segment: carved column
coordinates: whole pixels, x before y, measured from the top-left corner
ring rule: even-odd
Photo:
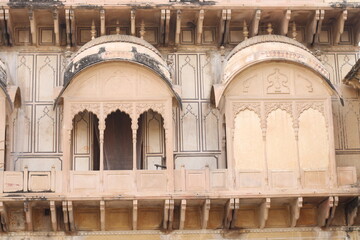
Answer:
[[[265,183],[266,187],[269,187],[269,171],[267,155],[266,139],[267,127],[267,115],[265,109],[265,104],[263,101],[261,104],[260,117],[261,115],[261,125],[263,141],[264,152],[265,170]]]
[[[301,165],[300,160],[299,141],[299,119],[300,115],[299,111],[296,106],[296,104],[294,101],[293,106],[293,117],[294,115],[293,124],[294,133],[295,137],[296,145],[297,163],[298,171],[297,184],[302,187]]]
[[[136,151],[137,137],[137,133],[138,125],[136,119],[137,119],[133,114],[132,119],[132,126],[131,124],[132,132],[132,139],[133,155],[133,170],[137,170],[137,156]]]
[[[100,152],[100,160],[99,158],[100,164],[100,169],[98,170],[103,171],[104,169],[104,134],[105,128],[106,128],[104,119],[101,119],[99,122],[99,134]]]
[[[100,157],[99,162],[100,180],[100,191],[104,191],[104,173],[103,175],[104,167],[104,132],[106,127],[105,122],[103,111],[103,108],[101,107],[99,119],[99,137]]]
[[[335,145],[334,128],[332,108],[331,105],[332,105],[331,98],[328,98],[324,103],[324,115],[326,123],[327,132],[329,141],[329,148],[330,154],[329,152],[330,157],[329,161],[330,161],[329,165],[330,175],[330,185],[333,189],[334,188],[338,186],[337,173],[337,169],[335,155],[336,155],[335,150]]]
[[[165,139],[166,159],[167,172],[168,184],[167,189],[170,193],[174,191],[174,167],[173,148],[174,144],[173,143],[173,134],[172,113],[172,103],[171,101],[166,104],[166,108],[164,108],[164,114],[163,118],[164,118]]]
[[[72,117],[70,109],[70,104],[64,101],[63,124],[62,128],[63,134],[62,142],[63,156],[62,162],[63,168],[62,167],[63,177],[63,192],[67,192],[69,188],[69,180],[72,161],[71,150],[72,127]]]
[[[5,142],[6,138],[5,134],[6,120],[6,114],[5,103],[5,99],[1,98],[3,99],[0,99],[0,171],[4,171],[5,153]]]
[[[233,132],[235,115],[232,111],[232,103],[229,101],[230,102],[226,103],[225,109],[225,113],[226,119],[225,117],[226,124],[225,129],[227,141],[226,154],[227,158],[228,180],[229,183],[231,188],[237,188],[235,176],[236,176],[236,171],[234,162],[235,160],[233,150],[234,143]]]

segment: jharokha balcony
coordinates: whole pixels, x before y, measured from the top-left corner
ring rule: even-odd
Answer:
[[[171,75],[165,61],[154,47],[142,39],[130,36],[114,35],[99,37],[87,43],[72,56],[64,72],[64,86],[56,90],[54,108],[63,112],[60,126],[62,155],[61,164],[52,166],[29,165],[15,166],[21,171],[0,171],[0,206],[1,226],[4,231],[33,231],[145,230],[219,229],[334,226],[351,225],[359,221],[356,216],[359,203],[359,191],[355,166],[337,166],[335,159],[334,134],[331,103],[332,97],[338,94],[322,64],[306,47],[294,40],[283,36],[266,35],[249,38],[233,49],[228,55],[221,82],[211,87],[211,104],[220,110],[220,123],[223,142],[219,153],[213,155],[218,164],[200,164],[201,158],[189,157],[184,161],[174,152],[174,141],[176,133],[173,113],[182,107],[182,95],[177,86],[171,82]],[[187,110],[191,113],[191,105],[186,105]]]

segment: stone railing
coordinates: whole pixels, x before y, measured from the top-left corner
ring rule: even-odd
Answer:
[[[65,172],[57,171],[53,168],[49,171],[30,171],[26,168],[22,171],[5,171],[0,173],[1,184],[0,192],[5,193],[60,193],[72,196],[87,194],[94,196],[107,196],[118,195],[139,196],[143,195],[162,196],[173,194],[184,194],[193,193],[214,196],[224,193],[225,195],[237,193],[256,194],[295,194],[310,193],[338,192],[356,192],[357,175],[355,167],[337,167],[337,182],[335,188],[331,182],[335,180],[326,169],[312,170],[303,170],[299,176],[294,171],[272,171],[267,174],[261,171],[239,171],[235,173],[227,169],[216,169],[212,170],[207,167],[200,170],[188,170],[183,167],[172,172],[165,170],[134,170],[84,171],[70,171],[65,178]]]

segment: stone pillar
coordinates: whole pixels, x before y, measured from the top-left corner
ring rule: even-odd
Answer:
[[[68,191],[70,186],[69,187],[70,179],[70,172],[72,164],[71,148],[72,132],[72,121],[73,117],[70,110],[70,105],[64,101],[64,105],[63,120],[62,132],[63,132],[62,142],[63,156],[62,160],[63,186],[63,191],[64,193]]]
[[[100,151],[100,157],[99,162],[100,160],[99,167],[100,169],[98,170],[103,171],[104,169],[104,138],[105,124],[103,120],[100,120],[99,123],[99,135]]]
[[[132,139],[133,155],[133,170],[137,170],[137,155],[136,151],[137,139],[137,131],[138,127],[137,122],[134,117],[132,120],[132,127],[131,125],[132,131]]]
[[[4,171],[5,161],[5,137],[6,119],[6,111],[5,102],[5,98],[0,98],[0,171]]]
[[[166,159],[166,163],[167,169],[166,167],[168,182],[167,191],[172,192],[174,192],[174,180],[175,182],[174,175],[174,167],[173,146],[173,135],[172,114],[172,103],[168,101],[167,105],[164,116],[163,115],[164,120],[165,138]]]

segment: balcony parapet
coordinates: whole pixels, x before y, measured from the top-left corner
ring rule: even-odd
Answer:
[[[53,168],[49,171],[28,171],[26,167],[23,171],[5,171],[0,173],[2,181],[0,190],[4,198],[10,194],[14,197],[18,192],[21,196],[34,195],[58,195],[76,198],[80,196],[105,197],[145,198],[150,197],[180,197],[184,195],[191,197],[205,196],[213,198],[226,198],[230,196],[236,196],[253,197],[262,195],[277,196],[302,196],[321,195],[329,193],[340,195],[351,195],[358,194],[357,179],[355,167],[337,167],[337,186],[332,188],[329,171],[325,169],[302,171],[300,179],[295,178],[296,174],[291,171],[273,171],[269,173],[269,179],[266,179],[266,173],[259,171],[240,171],[235,173],[233,178],[231,170],[225,169],[211,169],[207,168],[199,170],[190,170],[183,168],[174,170],[173,174],[165,170],[120,170],[98,171],[70,171],[67,180],[63,171],[57,171]],[[64,188],[67,183],[69,188]]]

